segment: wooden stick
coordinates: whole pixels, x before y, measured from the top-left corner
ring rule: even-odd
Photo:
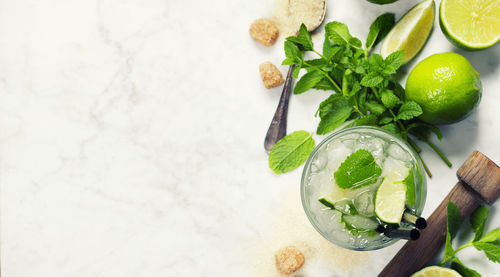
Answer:
[[[457,206],[462,220],[469,215],[483,202],[491,204],[497,199],[500,194],[500,168],[485,156],[478,151],[474,151],[457,172],[457,176],[460,180],[427,220],[427,228],[421,231],[419,240],[407,242],[383,270],[378,276],[381,277],[402,277],[409,276],[427,264],[427,263],[440,249],[446,238],[446,208],[449,200]]]

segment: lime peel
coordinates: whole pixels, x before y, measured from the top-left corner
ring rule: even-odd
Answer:
[[[439,15],[441,29],[449,41],[458,47],[470,50],[479,50],[487,48],[497,43],[500,39],[500,1],[496,0],[441,0]]]
[[[384,41],[381,48],[381,55],[385,58],[395,51],[401,50],[405,50],[405,57],[403,61],[403,64],[407,63],[418,54],[425,44],[431,32],[434,23],[435,9],[434,0],[424,0],[416,5],[404,15],[387,36]]]

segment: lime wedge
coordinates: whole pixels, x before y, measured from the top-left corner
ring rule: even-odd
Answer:
[[[469,50],[478,50],[487,48],[493,45],[500,40],[500,1],[496,0],[441,0],[439,17],[441,29],[450,42],[459,47]]]
[[[431,266],[423,269],[410,276],[413,277],[461,277],[462,275],[451,269],[437,266]]]
[[[388,175],[384,180],[377,190],[375,198],[375,213],[379,218],[381,220],[387,223],[392,223],[399,224],[402,218],[403,213],[405,208],[406,194],[407,189],[405,184],[400,181],[396,181],[397,175]]]
[[[393,52],[400,50],[404,50],[405,58],[404,56],[403,65],[415,57],[425,44],[429,36],[433,26],[434,20],[434,0],[424,0],[416,5],[402,17],[399,21],[389,33],[385,39],[381,47],[381,55],[385,58]]]

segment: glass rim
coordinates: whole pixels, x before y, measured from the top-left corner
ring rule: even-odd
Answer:
[[[372,246],[361,248],[354,247],[345,243],[343,243],[334,239],[318,227],[315,221],[312,217],[312,213],[309,208],[306,208],[305,189],[305,180],[308,175],[310,166],[311,168],[312,159],[323,145],[331,141],[336,137],[344,133],[349,132],[361,131],[365,130],[369,132],[378,132],[388,136],[402,147],[409,152],[411,156],[415,161],[415,165],[422,176],[420,184],[421,187],[420,196],[421,201],[416,208],[417,215],[421,215],[426,202],[427,182],[423,165],[421,159],[417,153],[407,142],[386,130],[377,127],[369,126],[355,126],[353,127],[349,127],[332,133],[322,140],[314,149],[306,161],[302,172],[300,190],[301,200],[302,206],[310,223],[316,230],[322,236],[330,242],[343,248],[358,251],[369,251],[384,248],[397,242],[400,239],[390,239],[385,242]]]

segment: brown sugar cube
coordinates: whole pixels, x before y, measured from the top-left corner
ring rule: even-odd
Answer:
[[[286,246],[288,247],[281,248],[275,255],[276,262],[276,266],[280,273],[283,274],[288,275],[298,270],[304,264],[305,260],[304,256],[296,247],[292,246]]]
[[[270,46],[274,44],[279,34],[279,30],[274,22],[269,19],[261,18],[254,21],[251,25],[249,31],[253,39],[262,44],[266,46]]]
[[[263,62],[259,67],[259,71],[263,82],[266,88],[270,89],[278,86],[284,83],[284,80],[282,74],[276,66],[270,62]]]

